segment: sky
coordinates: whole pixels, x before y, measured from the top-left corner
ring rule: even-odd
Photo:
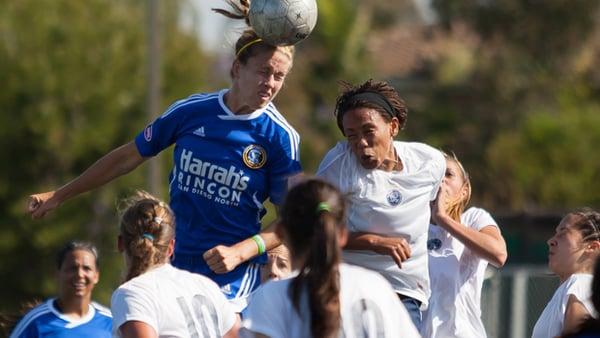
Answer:
[[[193,29],[198,35],[200,40],[207,51],[226,54],[230,53],[237,38],[245,26],[242,20],[232,20],[212,11],[211,8],[227,8],[226,2],[222,0],[190,0],[188,3],[191,8],[185,8],[182,20],[182,25],[188,29]],[[431,0],[412,0],[423,21],[427,23],[432,23],[435,19],[435,14],[430,8]],[[328,1],[326,0],[316,0],[319,1]]]

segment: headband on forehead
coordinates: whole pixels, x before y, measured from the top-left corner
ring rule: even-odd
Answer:
[[[386,98],[381,94],[377,92],[369,91],[368,92],[364,92],[356,94],[347,99],[347,104],[349,105],[352,103],[359,101],[364,101],[372,103],[379,106],[385,110],[392,118],[395,117],[394,110],[392,106]]]
[[[236,59],[239,58],[240,54],[246,49],[252,45],[264,41],[260,38],[257,38],[249,42],[240,48],[238,52],[236,54]]]

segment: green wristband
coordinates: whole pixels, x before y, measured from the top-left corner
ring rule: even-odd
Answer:
[[[256,243],[256,244],[258,248],[258,253],[259,255],[263,254],[266,250],[265,242],[264,241],[262,237],[258,234],[250,238]]]

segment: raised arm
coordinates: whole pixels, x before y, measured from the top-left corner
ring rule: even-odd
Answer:
[[[498,228],[491,224],[482,228],[481,230],[476,230],[460,223],[451,218],[447,213],[445,209],[446,202],[444,200],[447,195],[445,192],[446,186],[442,185],[435,201],[432,202],[432,219],[437,225],[442,227],[454,237],[464,244],[467,248],[496,267],[503,266],[507,258],[507,253],[506,244]]]
[[[134,142],[133,141],[115,149],[101,158],[87,169],[78,177],[56,190],[37,194],[29,196],[28,211],[34,219],[43,217],[48,212],[54,209],[67,200],[80,194],[94,189],[103,185],[122,175],[128,173],[145,161],[145,158],[140,155]]]

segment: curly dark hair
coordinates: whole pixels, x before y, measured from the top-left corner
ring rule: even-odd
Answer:
[[[334,114],[337,120],[337,124],[341,132],[345,135],[343,125],[343,115],[350,110],[358,108],[370,108],[379,112],[382,117],[386,122],[390,122],[394,116],[398,119],[400,129],[403,129],[406,123],[408,110],[404,101],[393,87],[386,82],[369,79],[368,81],[356,86],[344,81],[339,82],[343,88],[343,92],[337,97],[336,106]],[[391,107],[392,111],[390,112],[380,105],[373,102],[361,99],[351,99],[355,96],[364,93],[374,93],[380,95]]]

